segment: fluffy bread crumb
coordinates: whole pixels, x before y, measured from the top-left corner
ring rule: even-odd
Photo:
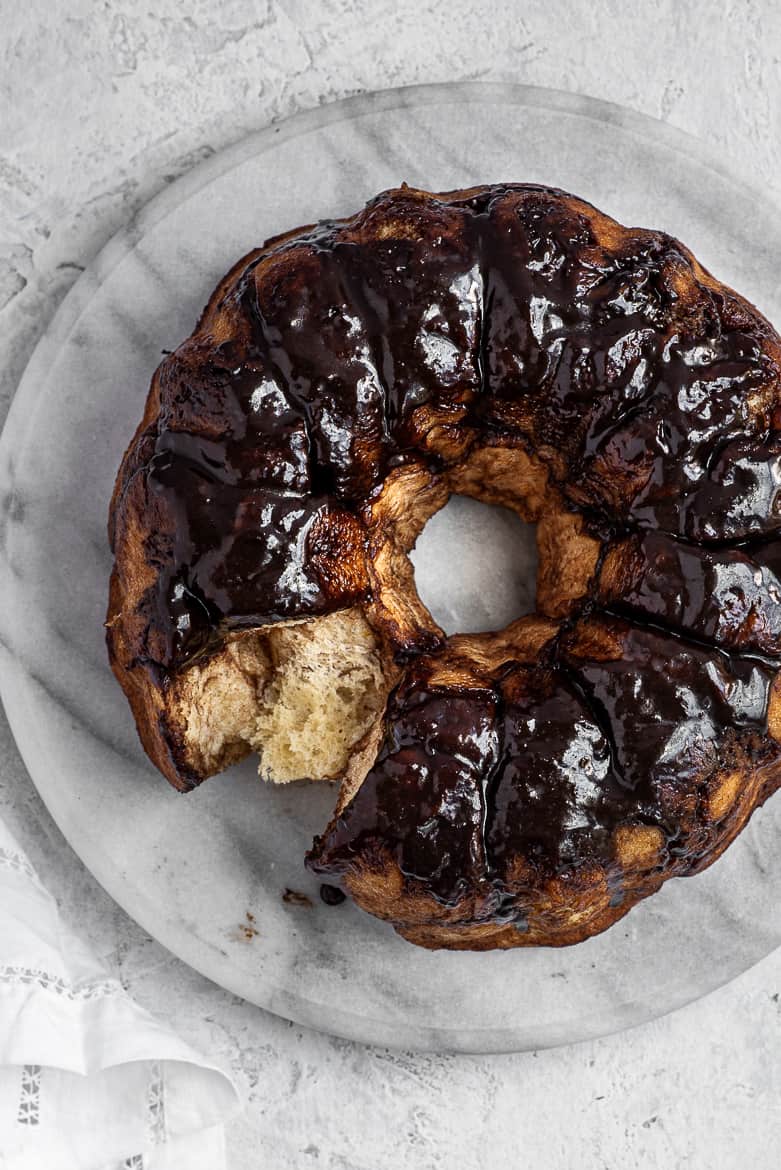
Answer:
[[[226,643],[219,653],[193,670],[186,671],[177,681],[175,705],[186,717],[185,739],[196,767],[206,774],[237,762],[250,752],[259,701],[271,673],[271,663],[262,634],[251,633]]]
[[[278,784],[300,779],[333,779],[343,777],[354,749],[381,716],[389,688],[375,637],[358,608],[295,624],[267,627],[233,637],[216,655],[181,675],[175,685],[174,706],[186,716],[185,738],[194,767],[207,773],[221,770],[255,750],[260,755],[259,775]]]
[[[252,744],[260,754],[260,775],[278,783],[305,778],[338,778],[345,770],[354,746],[383,711],[387,689],[374,635],[358,609],[337,612],[317,620],[274,630],[269,641],[274,671],[256,718]]]

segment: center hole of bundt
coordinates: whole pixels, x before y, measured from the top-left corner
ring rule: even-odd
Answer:
[[[524,522],[512,511],[504,507],[485,504],[471,498],[455,495],[428,522],[410,555],[414,568],[418,596],[447,634],[481,632],[501,629],[522,615],[534,611],[537,567],[536,525]]]

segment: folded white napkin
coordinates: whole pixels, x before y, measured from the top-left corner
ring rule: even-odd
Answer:
[[[41,883],[33,867],[0,819],[0,1170],[210,1170],[225,1167],[223,1123],[237,1108],[237,1095],[230,1079],[137,1005],[60,919],[55,901]]]

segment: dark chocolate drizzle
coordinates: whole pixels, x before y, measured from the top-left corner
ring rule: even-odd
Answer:
[[[700,280],[683,245],[664,234],[638,231],[616,243],[596,238],[587,207],[542,187],[501,185],[462,199],[423,200],[415,191],[380,196],[352,221],[324,223],[271,249],[225,295],[241,327],[229,344],[195,340],[165,359],[159,371],[161,414],[151,457],[140,468],[160,515],[160,538],[168,550],[148,602],[151,628],[164,631],[149,653],[164,669],[182,666],[223,629],[333,611],[367,595],[360,562],[364,531],[357,512],[391,467],[412,458],[441,463],[426,441],[432,425],[450,421],[485,442],[498,439],[556,452],[568,470],[559,487],[602,537],[634,540],[634,576],[617,607],[632,620],[598,619],[616,652],[588,657],[564,637],[552,661],[536,668],[509,667],[482,691],[437,690],[412,663],[387,705],[385,742],[363,786],[314,851],[309,863],[321,874],[342,876],[358,854],[389,849],[404,875],[449,904],[478,889],[491,893],[486,904],[512,917],[510,864],[519,854],[547,872],[606,855],[612,827],[628,818],[661,825],[672,840],[681,826],[665,822],[671,789],[709,774],[732,738],[759,744],[766,726],[771,667],[751,653],[777,657],[781,643],[781,446],[776,407],[779,373],[769,356],[772,329],[727,292]],[[353,571],[341,578],[332,561],[347,546]]]
[[[661,533],[645,533],[630,542],[629,581],[621,581],[620,592],[602,598],[605,604],[638,620],[660,623],[690,636],[736,652],[760,654],[772,658],[781,657],[781,541],[731,548],[718,548],[684,543]]]
[[[676,636],[612,619],[596,622],[600,657],[565,642],[558,667],[509,667],[492,690],[457,691],[426,686],[421,664],[390,697],[386,718],[387,736],[376,763],[353,799],[314,847],[308,863],[317,873],[339,879],[358,859],[392,857],[404,875],[445,905],[455,905],[469,893],[481,897],[484,915],[493,917],[498,898],[508,910],[537,877],[572,871],[592,861],[609,863],[614,829],[623,822],[658,826],[667,844],[683,849],[682,837],[697,832],[696,809],[690,824],[682,818],[686,798],[723,765],[741,738],[738,758],[762,765],[780,754],[766,739],[769,691],[776,670],[764,661],[694,646]],[[515,868],[520,857],[529,867],[519,876]]]
[[[497,696],[490,689],[458,692],[439,687],[429,687],[413,668],[389,701],[386,738],[373,768],[344,824],[346,835],[344,843],[347,851],[366,848],[365,832],[378,843],[390,844],[403,875],[439,892],[443,900],[458,901],[485,875],[485,783],[498,761],[500,735],[497,719]],[[332,848],[339,848],[335,837]]]
[[[421,202],[415,192],[376,199],[356,221],[322,223],[250,265],[223,301],[241,323],[233,340],[210,346],[203,336],[167,357],[159,369],[161,408],[153,456],[143,469],[177,545],[167,572],[161,572],[153,603],[158,626],[168,626],[164,667],[182,665],[216,630],[339,609],[362,595],[353,578],[347,587],[321,580],[309,533],[317,516],[352,515],[395,463],[415,457],[437,462],[425,444],[433,413],[487,439],[498,436],[563,452],[570,470],[562,489],[602,527],[642,527],[701,542],[739,540],[781,528],[781,440],[772,432],[767,387],[774,376],[757,321],[696,280],[689,259],[677,241],[660,233],[634,232],[629,246],[600,247],[588,218],[546,188],[504,186],[486,189],[466,200]],[[680,279],[686,279],[686,303],[681,309]]]

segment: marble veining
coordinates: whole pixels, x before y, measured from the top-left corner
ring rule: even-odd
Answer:
[[[715,273],[747,294],[772,319],[781,320],[781,301],[773,258],[781,253],[781,225],[772,209],[758,201],[750,218],[741,214],[742,191],[693,146],[678,154],[678,139],[650,122],[561,95],[551,98],[506,87],[383,94],[306,116],[213,158],[171,187],[114,240],[77,284],[34,355],[12,408],[0,449],[2,517],[0,652],[3,700],[32,776],[57,823],[89,868],[138,922],[194,967],[243,997],[291,1019],[356,1039],[413,1047],[483,1051],[541,1047],[607,1032],[657,1015],[703,993],[756,961],[781,942],[774,879],[781,864],[768,844],[778,832],[781,802],[771,801],[722,861],[701,877],[671,884],[617,929],[573,949],[497,955],[432,954],[415,950],[351,906],[327,907],[303,867],[303,852],[328,815],[334,794],[328,786],[263,787],[245,765],[183,799],[169,790],[141,754],[125,703],[106,666],[101,627],[110,559],[105,536],[106,506],[119,458],[134,427],[158,356],[184,339],[217,279],[235,258],[285,227],[352,210],[361,200],[404,179],[438,189],[508,179],[553,183],[574,190],[623,221],[662,228],[683,238]],[[294,912],[281,899],[285,887],[307,893],[314,906]],[[258,926],[251,948],[238,928],[249,911]],[[677,183],[666,181],[674,157]]]

